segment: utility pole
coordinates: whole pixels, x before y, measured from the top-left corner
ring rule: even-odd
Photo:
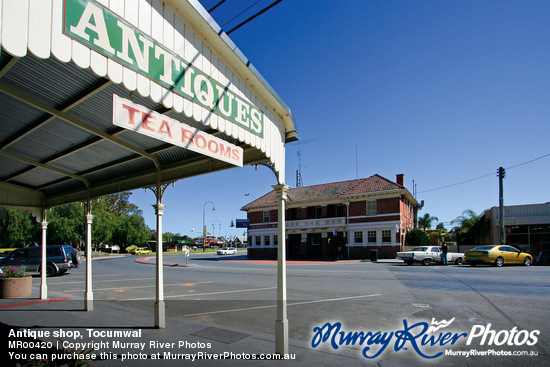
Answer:
[[[503,167],[499,167],[498,171],[499,183],[499,206],[500,228],[500,239],[501,245],[504,245],[506,242],[504,215],[504,211],[503,188],[503,180],[506,174],[505,170]]]

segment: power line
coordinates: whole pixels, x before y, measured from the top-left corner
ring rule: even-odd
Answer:
[[[464,181],[453,184],[448,185],[432,189],[421,191],[417,193],[423,193],[435,191],[467,183],[488,177],[494,175],[494,172],[478,177],[474,178]],[[536,161],[544,158],[550,156],[550,154],[546,154],[537,158],[506,168],[507,170],[519,167]]]
[[[214,6],[208,10],[208,13],[210,13],[216,9],[218,7],[223,4],[226,0],[222,0],[219,2]]]
[[[225,33],[228,34],[228,35],[254,19],[260,15],[266,12],[270,9],[278,4],[284,0],[277,0],[270,5],[266,7],[254,15],[250,17],[238,25],[227,32]]]
[[[251,5],[229,20],[230,21],[225,22],[221,27],[223,27],[228,24],[241,15],[251,8],[263,0],[258,0]]]

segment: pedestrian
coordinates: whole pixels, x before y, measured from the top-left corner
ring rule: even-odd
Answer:
[[[448,260],[447,255],[448,251],[448,247],[446,243],[447,242],[443,242],[441,248],[441,256],[443,263],[443,265],[448,265]]]
[[[343,251],[342,246],[339,246],[337,252],[338,250],[338,254],[337,258],[338,260],[343,259]]]

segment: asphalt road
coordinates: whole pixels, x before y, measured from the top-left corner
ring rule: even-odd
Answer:
[[[405,265],[400,263],[374,263],[366,262],[335,262],[303,264],[287,264],[289,333],[291,337],[312,341],[314,327],[321,327],[326,323],[341,322],[343,331],[388,332],[404,329],[404,320],[409,324],[455,319],[446,331],[472,334],[476,325],[476,333],[492,329],[504,345],[489,345],[490,333],[482,346],[480,336],[473,340],[473,344],[458,343],[451,349],[463,351],[475,350],[534,351],[540,355],[533,357],[491,357],[490,361],[498,361],[503,365],[548,365],[550,338],[550,267],[490,267]],[[244,255],[224,256],[198,253],[191,255],[191,266],[164,266],[166,311],[168,315],[269,333],[273,333],[276,316],[276,264],[247,261]],[[136,263],[137,256],[118,257],[93,261],[94,300],[117,302],[132,307],[153,310],[155,295],[155,265]],[[83,297],[85,282],[85,266],[61,276],[48,279],[49,290],[76,297]],[[520,344],[523,337],[534,330],[540,330],[535,345],[511,346],[505,339],[514,329]],[[445,360],[454,365],[488,365],[489,357],[449,357]],[[186,260],[182,255],[165,255],[164,262],[185,264]],[[153,261],[154,257],[138,256]]]

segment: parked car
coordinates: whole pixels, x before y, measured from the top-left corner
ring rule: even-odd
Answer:
[[[440,247],[436,246],[422,246],[413,248],[411,251],[405,252],[397,252],[396,257],[399,259],[403,260],[406,264],[411,265],[416,262],[420,262],[424,265],[430,265],[432,262],[441,263],[443,262],[441,256],[442,255]],[[462,264],[464,257],[464,253],[458,253],[448,252],[447,257],[448,263],[453,262],[458,265]]]
[[[143,247],[139,247],[141,248],[136,248],[133,252],[134,255],[145,254],[150,254],[152,253],[151,250],[150,250]]]
[[[75,250],[71,245],[52,245],[46,247],[46,276],[62,275],[72,268],[77,268],[80,263],[80,252]],[[11,266],[21,267],[27,272],[41,272],[42,247],[38,246],[32,246],[17,249],[0,261],[0,267]]]
[[[479,264],[491,264],[500,267],[506,264],[522,264],[529,267],[533,261],[533,257],[529,254],[521,251],[511,246],[502,246],[490,245],[488,246],[480,246],[470,250],[465,253],[465,259],[471,266],[475,266]]]
[[[221,249],[217,251],[217,254],[220,255],[230,255],[235,254],[237,253],[237,249],[233,247],[228,247],[230,248]]]

